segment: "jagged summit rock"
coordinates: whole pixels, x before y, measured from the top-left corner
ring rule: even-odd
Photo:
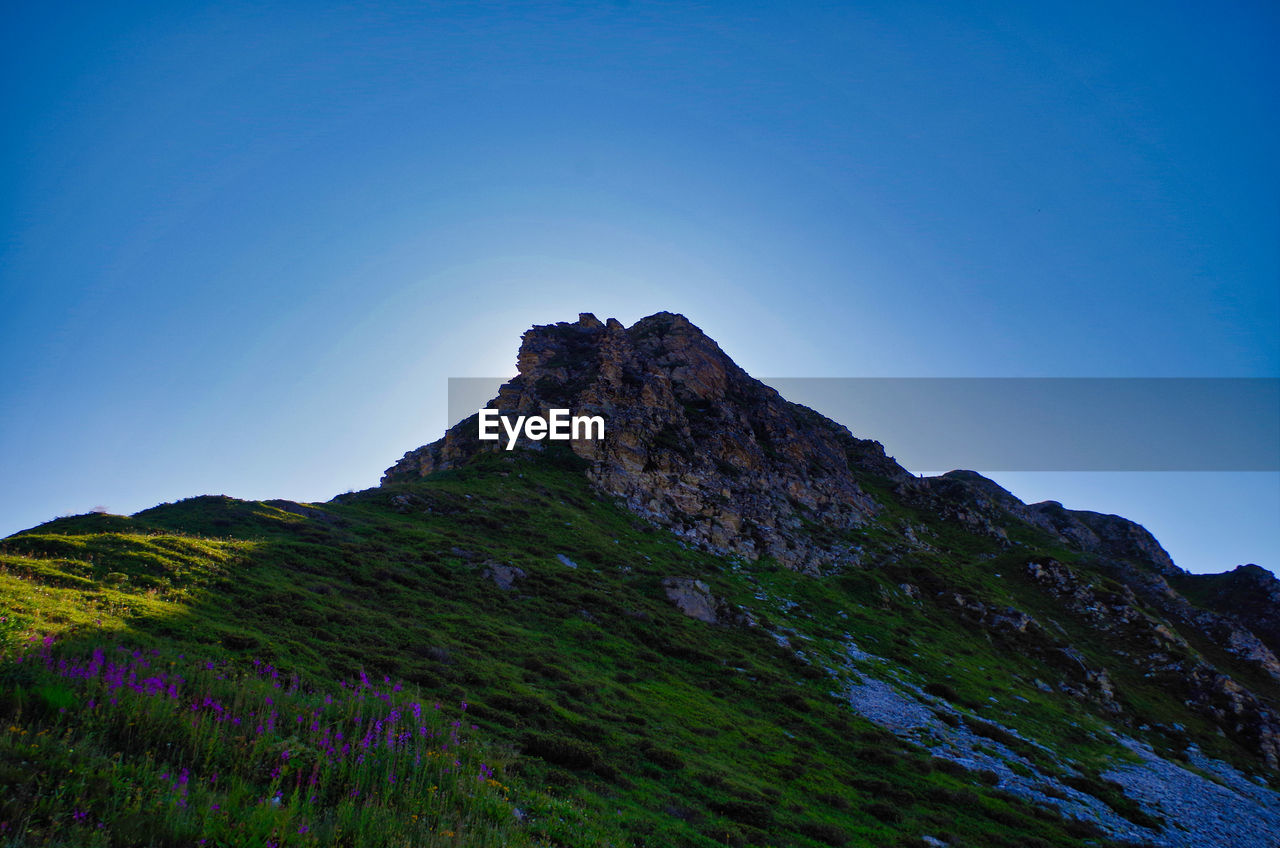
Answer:
[[[871,478],[891,489],[900,502],[962,525],[972,532],[1006,541],[1010,522],[1028,524],[1048,532],[1073,549],[1109,559],[1139,564],[1168,579],[1186,574],[1143,526],[1118,516],[1068,509],[1053,501],[1029,505],[975,471],[956,470],[933,478],[916,478],[895,461],[878,441],[855,437],[846,427],[781,397],[777,391],[748,375],[707,335],[683,315],[661,311],[626,327],[612,317],[603,322],[592,313],[581,313],[577,321],[535,326],[524,333],[517,359],[518,373],[487,406],[507,415],[543,415],[556,408],[606,419],[607,438],[570,440],[568,447],[588,464],[586,474],[601,491],[624,500],[628,507],[701,547],[755,559],[766,555],[791,568],[816,574],[858,562],[858,550],[838,537],[873,520],[881,508],[865,489]],[[383,484],[412,480],[466,463],[481,453],[504,450],[504,443],[480,441],[475,415],[450,428],[441,439],[409,452],[383,475]],[[546,443],[519,437],[522,449],[544,450]],[[826,527],[825,543],[801,528]],[[909,526],[903,532],[908,545],[923,546]]]
[[[682,315],[661,311],[628,327],[584,313],[577,322],[535,326],[524,334],[518,357],[519,375],[503,386],[489,406],[507,415],[544,414],[553,407],[606,418],[607,438],[599,441],[584,439],[569,442],[571,449],[590,464],[586,473],[601,490],[625,500],[630,507],[696,544],[753,558],[768,555],[792,568],[817,573],[852,555],[850,546],[816,544],[792,532],[811,521],[838,531],[861,526],[880,509],[856,479],[859,473],[900,481],[911,477],[876,441],[853,437],[848,429],[803,406],[789,402],[735,364],[712,339]],[[451,428],[441,440],[412,451],[385,473],[383,483],[412,479],[459,465],[483,451],[504,449],[499,443],[479,441],[475,416]],[[543,443],[520,439],[522,448],[543,448]]]
[[[707,335],[683,315],[659,311],[626,328],[613,317],[603,322],[592,313],[581,313],[577,321],[535,326],[523,334],[517,360],[518,373],[487,406],[507,415],[541,415],[558,408],[606,419],[607,438],[569,441],[570,449],[588,463],[586,474],[601,491],[623,499],[630,508],[704,548],[756,558],[768,556],[793,569],[815,574],[858,562],[857,548],[839,540],[842,534],[872,521],[881,508],[865,489],[869,478],[891,489],[900,502],[962,525],[969,531],[1006,541],[1010,523],[1026,523],[1049,533],[1073,549],[1108,559],[1138,564],[1168,579],[1186,574],[1143,526],[1118,516],[1068,509],[1053,501],[1028,505],[977,472],[957,470],[932,478],[916,478],[895,461],[878,441],[855,437],[846,427],[781,397],[777,391],[748,375]],[[383,475],[383,484],[416,479],[439,470],[457,467],[484,452],[504,450],[504,443],[479,441],[476,415],[450,428],[442,439],[409,452]],[[546,443],[521,437],[517,444],[523,449],[545,449]],[[909,526],[902,532],[909,546],[924,547]],[[824,543],[801,528],[825,527]]]

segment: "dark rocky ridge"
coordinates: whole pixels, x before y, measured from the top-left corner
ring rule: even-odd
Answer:
[[[1178,576],[1175,582],[1180,591],[1191,596],[1201,605],[1219,614],[1236,620],[1249,629],[1274,652],[1280,653],[1280,581],[1267,570],[1253,564],[1246,564],[1223,574],[1187,574]]]
[[[972,471],[957,470],[932,478],[911,478],[900,482],[895,491],[900,500],[962,524],[972,531],[1007,541],[1010,521],[1024,523],[1048,532],[1068,547],[1104,558],[1137,563],[1166,577],[1185,575],[1159,543],[1143,526],[1122,517],[1083,510],[1068,510],[1055,500],[1027,505],[995,482]]]

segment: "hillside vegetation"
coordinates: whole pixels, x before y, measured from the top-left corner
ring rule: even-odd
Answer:
[[[5,658],[0,673],[0,844],[113,845],[920,845],[925,836],[956,846],[1101,845],[1103,830],[1002,790],[997,774],[936,756],[857,715],[840,692],[852,644],[867,669],[887,662],[936,699],[940,715],[978,729],[1142,827],[1161,825],[1099,775],[1104,766],[1133,757],[1107,729],[1115,724],[1177,757],[1191,736],[1218,756],[1257,770],[1255,755],[1200,723],[1156,680],[1117,676],[1122,717],[1043,685],[1063,675],[1046,657],[958,614],[947,593],[1054,615],[1085,661],[1103,663],[1118,647],[1067,614],[1019,569],[1039,555],[1085,564],[1069,551],[1027,543],[1010,549],[897,505],[858,539],[867,550],[893,545],[889,530],[903,520],[932,531],[935,549],[825,578],[695,550],[592,490],[568,450],[487,456],[459,469],[309,505],[199,497],[125,517],[92,515],[57,520],[4,540],[0,563]],[[685,615],[667,599],[663,579],[696,576],[728,608],[744,611],[730,623],[710,624]],[[382,721],[364,757],[339,743],[357,746]]]

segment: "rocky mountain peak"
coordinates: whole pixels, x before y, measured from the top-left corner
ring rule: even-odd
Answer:
[[[575,415],[601,415],[607,424],[604,440],[577,439],[565,444],[588,464],[586,474],[599,489],[625,500],[630,508],[703,547],[750,557],[771,556],[791,568],[817,573],[834,565],[851,550],[836,543],[821,545],[796,532],[809,521],[837,531],[861,526],[880,509],[857,481],[861,473],[899,481],[910,476],[874,441],[854,437],[848,429],[803,406],[786,401],[776,391],[745,373],[716,343],[683,315],[660,311],[627,327],[612,318],[605,322],[586,312],[575,322],[536,326],[524,333],[517,361],[519,372],[488,405],[505,415],[544,414],[551,409],[569,409]],[[479,441],[476,415],[451,428],[443,439],[410,452],[384,475],[384,483],[412,479],[466,462],[481,452],[504,450],[503,444]],[[544,450],[548,443],[520,438],[520,448]]]

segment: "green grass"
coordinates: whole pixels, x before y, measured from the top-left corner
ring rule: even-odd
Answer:
[[[3,710],[11,718],[0,731],[0,773],[7,788],[0,806],[0,838],[17,844],[94,845],[144,844],[159,845],[533,845],[547,806],[560,813],[556,804],[533,796],[524,801],[523,827],[502,774],[511,753],[486,743],[471,728],[462,705],[424,703],[389,685],[355,681],[331,692],[308,689],[269,666],[194,660],[185,656],[115,647],[80,656],[63,650],[31,652],[6,668]]]
[[[959,617],[937,593],[959,591],[1041,615],[1053,605],[1034,585],[1010,578],[1021,555],[891,503],[877,524],[849,536],[877,566],[814,579],[765,562],[746,563],[694,551],[589,489],[573,456],[548,450],[543,456],[491,455],[465,468],[303,507],[202,496],[127,517],[96,516],[62,519],[9,538],[0,549],[1,630],[9,675],[31,636],[54,635],[68,656],[115,643],[249,669],[255,659],[297,676],[300,703],[333,691],[333,681],[399,679],[424,702],[467,703],[476,756],[503,765],[502,790],[469,808],[460,798],[425,831],[404,819],[432,808],[419,792],[354,825],[356,813],[328,799],[298,815],[329,833],[382,832],[395,844],[430,844],[452,829],[459,844],[695,846],[730,845],[906,845],[929,833],[956,845],[1097,844],[1088,828],[1016,800],[963,770],[939,769],[930,757],[859,718],[830,693],[834,682],[820,666],[842,655],[846,639],[905,667],[918,684],[944,684],[974,720],[1000,722],[1060,753],[1040,756],[1046,767],[1099,766],[1122,755],[1093,706],[1035,688],[1033,678],[1054,679],[1055,669]],[[38,834],[53,834],[81,808],[107,823],[158,814],[175,840],[214,826],[169,808],[159,776],[177,763],[155,760],[156,743],[176,732],[160,714],[141,719],[137,738],[112,750],[106,725],[40,709],[42,679],[16,679],[20,699],[6,705],[6,758],[43,731],[36,749],[21,754],[44,776],[20,790]],[[666,600],[660,582],[669,575],[698,576],[721,598],[749,607],[763,626],[711,626],[685,617]],[[197,729],[176,740],[231,764],[227,798],[271,798],[272,779],[253,766],[262,752]],[[895,554],[896,528],[904,520],[926,529],[935,552]],[[1126,679],[1126,694],[1153,715],[1178,706],[1168,694]],[[282,808],[253,812],[254,833],[283,833],[303,818],[280,819]],[[1104,658],[1108,646],[1079,623],[1063,622],[1091,658]],[[526,574],[506,593],[484,575],[493,564],[516,566]],[[815,662],[804,662],[765,633],[782,627],[809,637],[792,641]],[[146,788],[139,799],[118,799],[126,773]],[[253,678],[241,676],[234,687],[256,699]],[[906,597],[899,583],[921,586],[921,600]],[[61,775],[74,761],[89,783]],[[43,844],[41,835],[9,844]]]

